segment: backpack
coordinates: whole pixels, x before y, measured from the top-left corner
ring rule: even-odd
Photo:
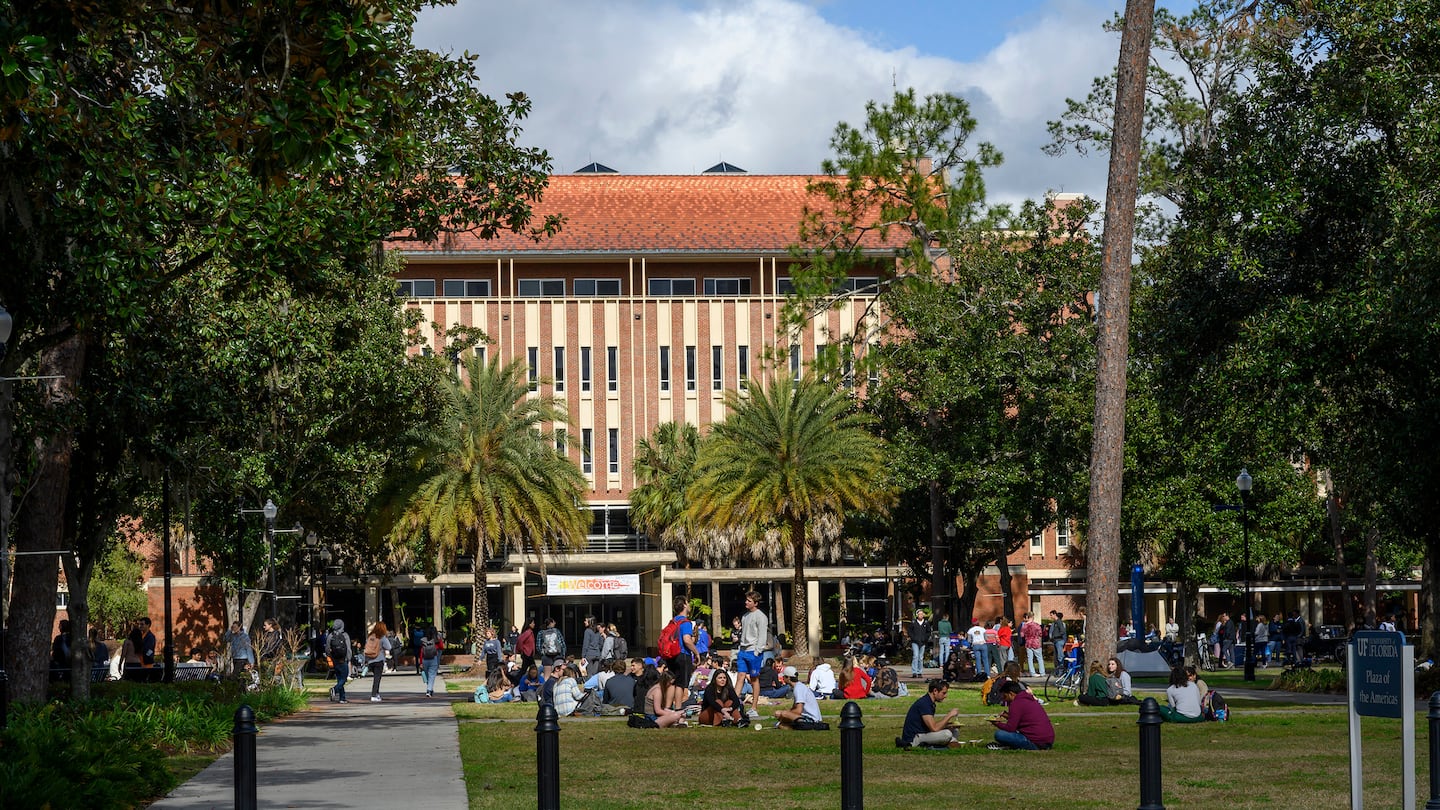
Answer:
[[[986,680],[981,687],[981,696],[983,705],[999,705],[1003,704],[1000,687],[1008,679],[1002,675],[998,675]]]
[[[329,636],[327,642],[327,651],[333,661],[337,663],[348,661],[349,649],[350,644],[347,633],[342,632],[332,632]]]
[[[677,616],[666,625],[659,638],[657,646],[660,657],[668,659],[679,656],[681,652],[681,644],[679,634],[680,627],[687,620]]]
[[[421,652],[423,660],[430,660],[438,657],[438,645],[436,639],[424,638],[421,642]]]
[[[367,661],[378,659],[381,653],[381,641],[379,637],[374,636],[370,636],[364,647],[363,653]]]
[[[560,643],[560,633],[558,629],[552,628],[542,631],[542,636],[540,652],[543,656],[547,656],[554,657],[562,654]]]
[[[1228,704],[1218,692],[1210,689],[1202,699],[1201,708],[1201,716],[1204,720],[1211,721],[1226,722],[1229,717],[1229,711]]]
[[[613,656],[615,660],[622,660],[628,658],[628,645],[623,637],[616,637],[614,641],[613,650]]]

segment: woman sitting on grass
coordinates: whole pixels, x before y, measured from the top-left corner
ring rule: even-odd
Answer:
[[[1170,684],[1166,689],[1167,705],[1160,708],[1160,713],[1164,721],[1179,723],[1197,723],[1202,721],[1201,710],[1201,694],[1198,687],[1184,668],[1176,667],[1171,671]]]
[[[1081,706],[1112,706],[1111,695],[1111,687],[1102,670],[1102,663],[1095,661],[1089,665],[1089,673],[1086,685],[1086,691],[1077,697],[1074,705]]]
[[[1111,656],[1107,662],[1107,680],[1110,685],[1112,693],[1111,702],[1116,705],[1136,705],[1141,702],[1132,693],[1132,679],[1117,656]]]
[[[687,725],[681,708],[686,700],[688,690],[675,684],[673,675],[667,671],[659,673],[659,679],[647,692],[644,703],[647,716],[661,728]]]
[[[848,659],[840,671],[837,678],[837,689],[836,696],[841,699],[861,699],[869,697],[872,679],[855,659]]]
[[[735,692],[727,671],[720,669],[715,672],[711,681],[704,691],[701,700],[701,710],[698,716],[699,723],[703,725],[732,727],[746,724],[746,719],[741,712],[739,696]]]

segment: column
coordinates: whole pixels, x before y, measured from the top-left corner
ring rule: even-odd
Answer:
[[[522,628],[526,619],[525,580],[526,570],[523,563],[517,567],[518,581],[509,587],[507,593],[509,618],[509,623],[514,625],[518,628]],[[508,626],[501,628],[508,633]]]
[[[807,618],[807,634],[812,658],[818,660],[820,656],[821,622],[821,610],[820,583],[814,579],[807,579],[806,588],[808,605]]]

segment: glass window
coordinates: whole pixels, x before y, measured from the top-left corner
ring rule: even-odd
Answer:
[[[1062,553],[1069,548],[1070,530],[1068,519],[1063,518],[1057,522],[1056,531],[1056,539],[1057,553]]]
[[[801,375],[801,347],[797,344],[791,344],[789,348],[790,373],[793,379],[798,382]]]
[[[565,348],[560,346],[554,347],[554,361],[553,368],[554,390],[557,392],[563,392],[565,388]]]
[[[740,390],[745,390],[748,386],[749,369],[748,368],[748,345],[739,345],[737,348],[737,385]]]
[[[775,284],[775,291],[777,295],[792,295],[795,291],[793,279],[789,277],[777,277]]]
[[[618,347],[610,346],[606,348],[607,356],[607,391],[612,392],[618,392]]]
[[[565,428],[558,428],[555,432],[555,443],[556,451],[563,456],[567,453],[567,432]]]
[[[581,449],[582,457],[582,473],[587,474],[593,474],[593,429],[589,428],[582,428],[582,445]]]
[[[670,363],[670,346],[659,346],[659,361],[660,391],[665,392],[670,391],[670,382],[671,376]]]
[[[686,391],[694,391],[697,389],[697,355],[695,346],[685,346],[686,378]]]
[[[648,281],[648,294],[654,296],[694,296],[696,291],[696,283],[694,278],[653,278]]]
[[[517,295],[521,297],[563,297],[565,293],[565,283],[563,279],[521,279],[516,282],[517,288]]]
[[[591,347],[585,346],[580,347],[580,370],[581,392],[587,392],[591,391]]]
[[[538,347],[527,347],[527,358],[529,390],[534,391],[538,389]]]
[[[1031,556],[1042,555],[1044,551],[1043,536],[1043,531],[1038,531],[1030,537],[1029,548],[1029,552]]]
[[[712,346],[711,362],[712,368],[712,391],[723,391],[723,347],[719,346]]]
[[[608,431],[608,468],[610,474],[618,474],[620,470],[619,463],[619,430],[611,427]]]
[[[411,298],[435,298],[436,284],[435,279],[405,279],[397,281],[397,291],[400,296]]]
[[[708,296],[719,295],[748,295],[751,291],[751,283],[749,278],[705,278],[704,283],[704,294]]]
[[[621,292],[621,283],[619,279],[576,279],[573,283],[573,295],[578,296],[619,296]]]
[[[444,297],[488,297],[490,293],[490,281],[486,279],[477,280],[461,279],[445,279],[442,286]]]

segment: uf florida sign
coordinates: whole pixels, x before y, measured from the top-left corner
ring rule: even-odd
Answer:
[[[1406,645],[1403,633],[1387,631],[1360,631],[1355,633],[1347,646],[1347,681],[1349,700],[1349,722],[1351,809],[1356,810],[1363,808],[1363,783],[1360,717],[1375,717],[1400,719],[1402,723],[1402,756],[1401,761],[1402,807],[1412,810],[1416,807],[1415,770],[1414,648]]]

